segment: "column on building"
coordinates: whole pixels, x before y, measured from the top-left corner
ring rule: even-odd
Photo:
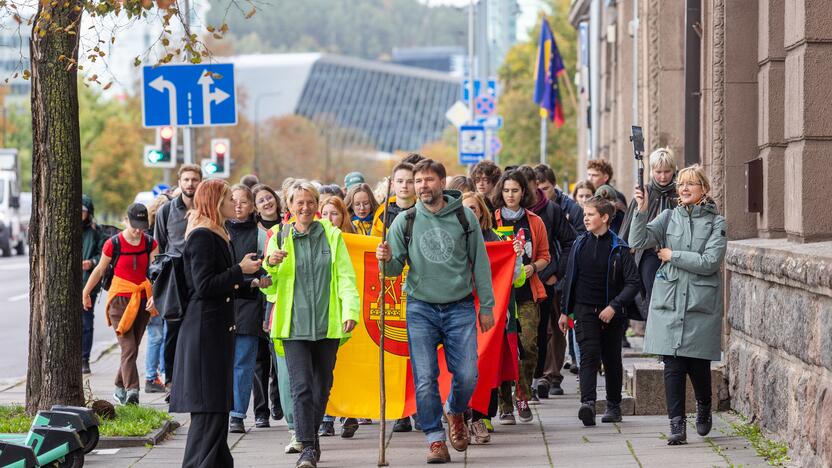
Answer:
[[[810,0],[787,0],[785,7],[784,43],[785,51],[785,110],[784,137],[786,142],[784,179],[785,229],[791,241],[805,242],[832,238],[832,218],[828,211],[829,199],[824,190],[829,178],[829,156],[832,152],[832,108],[830,104],[830,77],[832,73],[832,24],[829,20],[829,2]]]
[[[757,140],[759,148],[759,157],[762,161],[763,171],[763,202],[762,213],[757,214],[757,227],[759,237],[770,238],[784,236],[784,157],[786,145],[784,137],[785,56],[784,39],[784,0],[760,0],[758,10],[758,54],[759,70],[757,75],[758,83],[758,106],[759,110]]]

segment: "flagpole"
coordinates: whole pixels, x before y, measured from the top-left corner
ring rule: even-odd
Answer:
[[[379,451],[377,466],[381,467],[389,465],[386,459],[386,392],[385,369],[385,326],[386,282],[386,260],[381,263],[381,276],[380,280],[381,290],[379,294],[380,299],[379,340],[379,364],[380,410]],[[382,220],[382,242],[386,244],[387,236],[387,217],[390,194],[392,175],[388,176],[384,202],[384,206]]]
[[[545,110],[541,109],[540,126],[540,164],[546,164],[546,157],[547,135],[547,118],[544,114]]]

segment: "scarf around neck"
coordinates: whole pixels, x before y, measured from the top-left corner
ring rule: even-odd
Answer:
[[[515,221],[521,218],[525,215],[525,209],[521,207],[516,212],[506,207],[502,207],[501,210],[501,217],[508,221]]]

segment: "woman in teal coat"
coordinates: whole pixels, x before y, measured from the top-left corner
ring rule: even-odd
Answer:
[[[651,300],[644,343],[644,352],[663,356],[666,397],[671,429],[668,445],[686,444],[685,409],[685,378],[690,375],[697,402],[696,423],[697,432],[704,437],[711,429],[711,393],[710,362],[720,360],[721,329],[723,312],[723,288],[720,271],[726,250],[726,223],[709,196],[710,184],[704,169],[697,165],[680,170],[677,180],[680,206],[664,211],[651,222],[647,222],[648,204],[641,190],[634,191],[639,208],[630,223],[630,246],[635,249],[656,248],[662,264],[656,274]]]

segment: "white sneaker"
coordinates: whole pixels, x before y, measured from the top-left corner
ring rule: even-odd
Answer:
[[[289,443],[285,448],[285,454],[294,454],[301,453],[302,449],[302,444],[296,440],[295,436],[295,432],[290,430],[291,437]]]

